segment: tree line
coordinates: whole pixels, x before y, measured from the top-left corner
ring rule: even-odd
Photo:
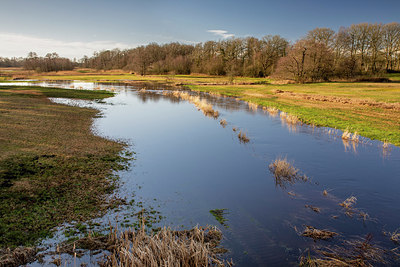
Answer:
[[[0,58],[0,66],[9,65],[21,65],[28,69],[46,72],[47,71],[69,70],[76,66],[92,68],[100,70],[122,69],[142,75],[151,74],[182,74],[199,73],[213,75],[219,75],[261,77],[271,76],[303,82],[324,81],[334,78],[350,78],[363,75],[377,75],[387,72],[400,71],[400,23],[395,22],[386,24],[362,23],[340,28],[337,32],[329,28],[316,28],[308,32],[306,36],[293,43],[278,35],[269,35],[262,38],[249,37],[243,38],[233,38],[190,45],[175,42],[162,45],[155,43],[124,50],[115,49],[97,52],[91,57],[85,56],[77,63],[66,58],[62,58],[54,53],[41,57],[32,52],[24,59],[15,59],[11,60]]]
[[[180,74],[201,73],[213,75],[222,75],[264,77],[272,75],[281,78],[294,80],[300,82],[328,80],[332,78],[349,78],[364,75],[375,75],[385,72],[400,71],[400,23],[394,22],[386,24],[380,24],[362,23],[340,28],[337,32],[328,28],[317,28],[309,31],[305,37],[293,43],[278,35],[264,37],[260,39],[254,37],[240,38],[231,38],[226,40],[210,41],[194,45],[172,43],[161,45],[154,43],[148,45],[122,51],[117,49],[99,52],[90,57],[83,58],[81,64],[85,67],[100,69],[125,69],[141,75],[152,74],[164,74],[171,73]]]

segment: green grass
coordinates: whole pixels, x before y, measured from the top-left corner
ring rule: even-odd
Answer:
[[[98,215],[107,210],[110,203],[106,196],[114,190],[117,180],[112,174],[113,170],[123,169],[127,162],[127,157],[120,154],[124,146],[123,144],[96,136],[91,132],[92,118],[98,114],[98,110],[56,104],[49,101],[48,96],[87,99],[101,99],[114,95],[109,92],[90,91],[34,87],[0,86],[0,215],[0,247],[12,247],[24,245],[34,245],[39,239],[50,236],[55,227],[66,221],[83,221]]]

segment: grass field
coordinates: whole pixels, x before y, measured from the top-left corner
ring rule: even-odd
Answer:
[[[93,117],[99,114],[97,110],[57,104],[51,102],[47,97],[61,97],[85,99],[101,99],[112,96],[113,93],[102,91],[89,91],[34,87],[13,87],[0,85],[0,215],[0,247],[8,247],[33,244],[39,239],[50,235],[53,228],[63,222],[72,220],[81,221],[99,214],[112,204],[106,197],[112,191],[115,186],[112,170],[123,168],[125,160],[120,153],[123,149],[123,144],[93,135],[91,131]]]
[[[303,84],[279,84],[279,82],[264,78],[228,77],[200,75],[157,75],[139,76],[118,71],[97,72],[92,70],[79,70],[70,72],[50,73],[46,75],[27,73],[22,77],[44,80],[74,80],[120,82],[132,83],[139,82],[153,82],[166,83],[174,85],[184,85],[193,90],[214,93],[231,96],[263,106],[274,107],[296,116],[304,123],[335,128],[358,133],[368,138],[386,141],[398,146],[400,145],[400,73],[386,75],[393,81],[389,83],[357,82],[338,82]],[[13,71],[8,69],[8,74],[12,76]]]
[[[352,132],[357,132],[361,135],[372,139],[385,140],[396,145],[400,145],[400,83],[331,83],[306,84],[270,85],[230,86],[225,85],[217,86],[210,86],[188,85],[190,89],[198,91],[209,92],[232,96],[263,106],[274,107],[296,116],[304,123],[335,128],[343,130],[347,129]]]

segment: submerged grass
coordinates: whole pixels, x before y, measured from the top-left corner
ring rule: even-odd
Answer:
[[[333,238],[333,237],[338,235],[338,233],[331,231],[318,229],[314,227],[306,225],[306,227],[302,233],[301,235],[307,237],[309,237],[315,240],[327,240]]]
[[[228,225],[226,223],[228,220],[224,217],[227,213],[226,209],[213,209],[215,210],[210,210],[210,212],[218,222],[222,225],[226,227],[228,227]]]
[[[346,240],[340,245],[323,247],[317,250],[317,256],[313,257],[310,256],[301,258],[300,266],[358,266],[362,267],[377,266],[383,266],[390,263],[388,256],[390,256],[382,248],[372,242],[372,235],[368,234],[364,239],[360,239]]]
[[[112,171],[123,168],[127,160],[121,153],[125,145],[94,135],[91,130],[93,117],[99,114],[97,110],[57,104],[51,102],[46,96],[90,99],[94,100],[112,96],[110,92],[44,88],[40,87],[0,86],[0,156],[0,247],[10,247],[35,244],[38,239],[49,236],[53,228],[66,221],[81,221],[99,214],[106,210],[110,205],[117,205],[119,201],[111,201],[107,196],[116,187],[116,177],[112,176]]]

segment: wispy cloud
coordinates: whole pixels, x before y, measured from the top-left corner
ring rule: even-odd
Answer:
[[[219,36],[225,39],[228,38],[233,37],[236,35],[229,33],[227,32],[229,31],[223,30],[209,30],[206,32],[213,33],[215,35]]]
[[[31,51],[36,52],[40,55],[43,56],[48,53],[53,52],[57,52],[60,56],[72,58],[80,58],[84,55],[90,56],[96,51],[118,48],[123,49],[134,47],[138,45],[129,45],[125,43],[109,41],[76,42],[69,42],[58,40],[24,35],[12,33],[0,33],[0,56],[5,57],[18,57],[22,56],[24,57]]]

